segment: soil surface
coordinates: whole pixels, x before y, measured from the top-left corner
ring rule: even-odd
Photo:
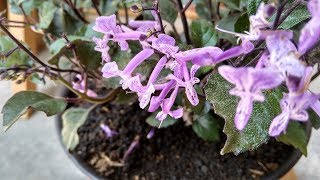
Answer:
[[[220,151],[224,143],[207,142],[201,139],[195,134],[190,126],[187,128],[181,120],[168,128],[162,129],[156,129],[155,134],[152,139],[147,139],[146,137],[151,128],[145,121],[146,118],[149,114],[139,108],[137,104],[127,105],[108,104],[102,107],[97,108],[91,112],[87,121],[78,131],[80,138],[80,142],[73,153],[78,155],[97,171],[108,179],[197,179],[257,179],[265,174],[277,168],[280,164],[286,160],[293,148],[271,139],[268,144],[262,146],[255,151],[243,153],[237,156],[232,154],[220,155]],[[107,124],[112,130],[118,131],[118,134],[108,139],[100,127],[101,123]],[[123,161],[124,154],[128,149],[133,141],[139,139],[139,144],[129,156]],[[223,134],[222,140],[226,139]]]

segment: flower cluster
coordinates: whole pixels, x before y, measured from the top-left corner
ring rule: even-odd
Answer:
[[[191,104],[195,107],[199,102],[198,95],[193,85],[199,83],[199,79],[195,75],[197,71],[201,66],[208,65],[214,65],[224,60],[250,52],[253,48],[253,44],[248,41],[243,41],[241,45],[232,48],[223,52],[219,47],[205,47],[181,52],[176,44],[175,39],[159,31],[159,25],[157,16],[153,13],[156,21],[131,21],[128,26],[120,26],[116,24],[116,15],[98,17],[93,29],[104,34],[103,39],[95,38],[93,39],[96,44],[96,50],[102,53],[102,59],[106,62],[102,68],[103,78],[120,77],[121,79],[120,83],[124,90],[128,90],[134,92],[138,95],[141,108],[145,108],[149,105],[148,111],[153,112],[160,108],[162,110],[157,114],[156,118],[162,122],[168,115],[176,119],[182,117],[183,113],[183,107],[174,108],[174,103],[179,91],[183,88],[186,95]],[[110,41],[115,42],[120,46],[121,50],[128,50],[128,45],[127,41],[139,41],[143,49],[133,57],[123,70],[119,69],[117,63],[111,59],[108,53],[109,48],[107,43]],[[145,85],[142,84],[142,75],[134,72],[138,66],[147,60],[156,53],[161,55]],[[166,77],[161,79],[160,74],[164,68],[170,69],[171,73]],[[155,91],[159,91],[158,96],[154,95]],[[153,29],[157,35],[150,33]]]
[[[257,14],[249,18],[252,26],[249,35],[238,35],[242,38],[253,40],[265,40],[267,48],[259,60],[255,68],[251,67],[244,67],[236,68],[228,66],[223,66],[219,67],[219,73],[228,81],[236,86],[230,92],[230,94],[241,97],[236,111],[235,120],[236,129],[243,130],[251,116],[254,101],[264,101],[264,97],[261,90],[272,89],[278,86],[284,82],[289,92],[284,94],[283,98],[280,102],[282,113],[275,117],[270,125],[269,132],[269,136],[277,136],[285,131],[290,119],[298,121],[307,121],[308,117],[307,108],[312,107],[320,116],[318,95],[311,93],[308,89],[312,74],[312,67],[307,65],[301,58],[320,38],[319,18],[319,14],[315,11],[320,11],[320,4],[318,0],[311,0],[308,5],[312,18],[301,31],[298,47],[296,47],[292,41],[293,35],[293,31],[273,30],[265,30],[261,28],[269,28],[271,24],[264,19],[268,11],[263,3],[258,10]]]
[[[195,76],[198,69],[202,66],[213,66],[228,59],[249,53],[255,48],[251,41],[260,40],[265,41],[267,47],[255,67],[241,67],[237,68],[225,65],[219,67],[219,72],[226,80],[235,85],[229,94],[241,97],[236,111],[235,120],[235,127],[240,130],[244,129],[250,118],[253,108],[253,101],[263,102],[265,98],[262,91],[276,88],[281,84],[285,83],[288,89],[280,103],[282,111],[280,115],[276,116],[272,122],[269,131],[270,136],[277,136],[286,129],[289,120],[305,121],[309,118],[306,109],[311,106],[320,115],[320,104],[318,100],[319,95],[312,94],[308,89],[312,73],[312,67],[308,67],[301,57],[316,43],[320,36],[319,17],[320,4],[318,0],[311,0],[307,6],[313,17],[302,30],[297,48],[292,41],[293,32],[284,30],[272,30],[272,23],[267,20],[274,12],[275,8],[273,4],[267,5],[262,3],[256,13],[250,17],[250,30],[244,34],[226,31],[217,27],[218,30],[236,35],[241,40],[241,44],[226,50],[211,46],[183,51],[177,46],[174,38],[161,31],[161,24],[155,10],[151,11],[155,21],[130,21],[127,26],[117,24],[115,15],[98,17],[93,29],[104,34],[103,39],[97,38],[93,39],[96,44],[96,50],[102,53],[102,59],[105,63],[102,72],[104,78],[119,77],[123,89],[134,92],[138,95],[141,108],[146,108],[149,104],[148,111],[153,112],[161,108],[156,117],[162,123],[168,115],[176,119],[182,117],[184,108],[173,106],[180,90],[184,91],[190,104],[195,106],[199,103],[198,94],[193,86],[201,81]],[[142,50],[133,57],[124,69],[119,69],[118,65],[108,54],[109,49],[108,44],[109,40],[118,44],[121,50],[125,51],[129,49],[128,41],[138,41],[141,45]],[[152,72],[145,83],[143,75],[136,72],[137,67],[143,63],[149,61],[150,57],[161,54]],[[168,68],[171,73],[161,79],[160,72]]]

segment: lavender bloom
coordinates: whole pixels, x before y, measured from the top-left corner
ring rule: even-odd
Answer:
[[[282,113],[273,119],[269,129],[269,135],[272,136],[277,136],[281,134],[281,132],[285,131],[290,119],[304,122],[308,120],[309,116],[306,110],[310,105],[312,105],[318,101],[316,100],[320,97],[317,95],[315,95],[309,92],[304,92],[306,93],[298,94],[284,94],[284,98],[282,99],[280,104],[281,104]]]
[[[155,128],[153,128],[148,132],[147,137],[147,139],[150,139],[154,136],[155,132]]]
[[[189,74],[186,63],[182,63],[182,68],[184,81],[182,81],[182,79],[177,77],[173,75],[172,74],[168,76],[168,78],[173,79],[178,83],[178,86],[183,87],[185,87],[185,92],[190,103],[194,106],[196,106],[199,102],[198,96],[197,93],[194,88],[193,85],[200,82],[200,80],[196,77],[195,76],[196,71],[201,67],[197,65],[194,65],[191,67],[190,74]]]
[[[218,56],[216,58],[216,63],[221,62],[228,59],[235,57],[236,57],[242,54],[246,54],[250,52],[254,49],[254,45],[249,41],[244,40],[241,44],[242,45],[234,47],[227,50],[222,53]]]
[[[124,69],[123,71],[119,70],[118,66],[116,62],[112,62],[106,63],[102,69],[103,77],[107,78],[119,76],[123,79],[119,83],[122,84],[122,88],[125,89],[129,88],[131,90],[136,92],[137,91],[141,88],[141,82],[139,85],[140,80],[139,75],[137,75],[133,77],[132,76],[133,71],[145,60],[151,56],[154,52],[152,49],[145,49],[140,52],[134,57],[131,60]]]
[[[157,120],[161,121],[158,128],[160,128],[164,120],[166,119],[167,115],[168,115],[175,119],[181,118],[183,115],[183,108],[179,108],[175,110],[171,110],[172,107],[175,101],[177,94],[178,94],[179,86],[176,86],[170,96],[170,97],[165,99],[161,105],[162,110],[157,114],[156,119],[159,119]]]
[[[153,84],[155,82],[161,71],[165,65],[167,60],[166,56],[163,56],[158,62],[154,68],[154,69],[151,74],[147,84],[146,87],[141,87],[140,91],[139,89],[138,92],[139,102],[140,108],[144,109],[149,103],[150,102],[151,94],[155,92],[155,88]]]
[[[100,128],[103,130],[106,135],[107,139],[108,138],[114,137],[113,136],[118,134],[116,131],[112,130],[111,130],[109,126],[104,124],[100,124]]]
[[[246,125],[249,119],[252,112],[253,105],[253,101],[258,101],[262,102],[265,100],[264,96],[261,91],[274,88],[281,84],[283,80],[282,76],[276,71],[271,69],[255,69],[251,67],[244,68],[234,68],[230,66],[221,66],[218,70],[219,72],[226,80],[235,85],[235,88],[231,89],[229,93],[232,95],[238,96],[241,98],[236,111],[235,121],[235,125],[237,129],[242,130]]]
[[[243,32],[246,34],[238,33],[237,33],[221,29],[218,27],[215,28],[219,30],[219,31],[227,33],[232,34],[239,37],[241,39],[245,41],[252,41],[262,39],[262,37],[265,37],[264,32],[264,30],[260,30],[272,25],[273,24],[266,19],[271,16],[273,13],[275,9],[273,5],[266,5],[262,2],[259,7],[256,14],[249,17],[250,24],[250,28],[248,33],[247,31]]]
[[[125,152],[123,157],[122,160],[125,161],[130,154],[134,151],[134,149],[138,147],[139,143],[139,137],[137,136],[132,142],[126,152]]]
[[[163,34],[161,34],[157,37],[159,38],[154,38],[152,41],[152,47],[157,50],[166,55],[168,56],[166,57],[172,57],[179,49],[179,47],[175,46],[175,39],[173,37]]]
[[[111,60],[111,58],[108,52],[110,49],[111,48],[107,45],[108,41],[107,38],[100,39],[100,38],[93,37],[92,39],[95,43],[96,45],[94,49],[97,51],[102,53],[102,60],[106,62],[110,62]]]
[[[171,82],[170,80],[168,84],[167,82],[165,86],[161,91],[159,96],[153,96],[150,101],[150,105],[148,110],[149,112],[153,112],[157,110],[160,106],[163,101],[170,91],[170,90],[174,88],[176,84],[176,81],[175,80],[171,80]]]
[[[302,55],[306,53],[313,45],[315,45],[318,40],[319,42],[320,34],[320,22],[319,24],[320,18],[320,13],[319,15],[320,8],[320,4],[319,0],[310,0],[308,4],[308,8],[312,16],[311,20],[307,23],[301,31],[301,32],[298,45],[299,53]]]
[[[73,90],[74,89],[82,93],[85,93],[85,82],[82,76],[78,74],[77,76],[76,74],[76,78],[79,80],[76,82],[72,82],[73,86]],[[90,97],[97,97],[97,94],[93,91],[89,89],[88,88],[86,94]]]
[[[145,34],[144,32],[136,31],[123,32],[123,31],[120,26],[116,24],[116,16],[114,15],[110,15],[112,16],[102,16],[97,18],[93,30],[104,33],[106,37],[107,38],[115,42],[118,42],[119,46],[120,46],[121,50],[128,50],[129,46],[126,40],[139,40],[142,35],[146,35]]]
[[[192,61],[193,64],[196,64],[201,66],[208,65],[213,65],[217,63],[216,58],[217,60],[217,56],[218,56],[224,52],[220,49],[221,48],[210,46],[208,47],[198,48],[185,51],[177,53],[173,56],[175,57],[177,61],[181,62]]]

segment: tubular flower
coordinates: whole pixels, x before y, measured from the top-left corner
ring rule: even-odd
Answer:
[[[94,49],[95,50],[102,53],[102,60],[105,62],[110,62],[111,60],[111,58],[108,52],[110,49],[110,48],[107,44],[108,42],[107,38],[100,39],[100,38],[93,37],[92,39],[95,43],[96,45]]]
[[[253,105],[253,101],[258,101],[262,102],[265,100],[264,96],[261,91],[274,88],[281,84],[283,79],[277,71],[270,69],[255,69],[251,67],[235,68],[228,66],[222,66],[218,68],[219,72],[226,80],[235,85],[235,87],[228,92],[232,95],[238,96],[241,98],[238,105],[236,112],[235,119],[235,125],[237,129],[242,130],[247,124],[249,119],[252,112]]]
[[[107,138],[109,138],[113,137],[113,136],[118,134],[116,131],[112,130],[111,130],[109,126],[104,124],[101,124],[100,127],[104,132],[105,133]]]
[[[299,52],[301,55],[305,54],[308,50],[318,42],[320,38],[320,22],[319,24],[320,18],[320,13],[319,15],[320,7],[320,1],[318,0],[310,0],[308,3],[308,8],[310,13],[312,17],[310,21],[305,25],[301,31],[301,34],[300,34],[298,46]]]
[[[73,82],[72,81],[73,86],[73,90],[74,89],[82,93],[85,93],[85,82],[82,76],[78,74],[77,76],[76,74],[77,81]],[[97,94],[93,91],[89,89],[88,88],[86,94],[90,97],[97,97]]]

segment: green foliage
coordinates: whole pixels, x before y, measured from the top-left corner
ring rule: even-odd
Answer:
[[[318,130],[320,127],[320,118],[311,108],[308,112],[309,116],[309,119],[314,129]]]
[[[234,29],[236,33],[237,32],[244,33],[244,31],[248,31],[249,29],[250,24],[249,17],[247,13],[243,13],[237,20],[234,25]]]
[[[0,57],[0,67],[5,67],[5,68],[22,65],[28,66],[32,66],[32,61],[25,52],[18,50],[14,51],[9,57]],[[5,53],[18,46],[7,36],[1,36],[0,34],[0,53],[6,54]]]
[[[100,2],[100,6],[99,8],[102,14],[103,15],[107,16],[108,15],[114,14],[118,9],[119,3],[122,1],[120,0],[101,0]]]
[[[50,25],[54,18],[55,12],[56,12],[58,8],[50,1],[48,1],[43,3],[39,9],[39,17],[40,21],[39,26],[41,29],[47,29]]]
[[[26,113],[29,108],[31,108],[37,111],[41,111],[45,112],[47,116],[55,115],[56,114],[60,113],[65,110],[66,106],[66,102],[64,100],[60,99],[56,99],[52,97],[42,93],[33,91],[24,91],[17,93],[8,100],[5,104],[2,110],[3,116],[3,126],[5,126],[5,130],[9,129],[24,113]]]
[[[285,29],[289,29],[302,22],[306,20],[311,17],[311,16],[306,6],[302,5],[300,5],[285,19],[283,23],[280,24],[279,28]]]
[[[176,6],[173,2],[164,0],[160,0],[159,2],[159,6],[161,10],[160,12],[162,19],[167,21],[171,24],[175,24],[174,23],[178,15],[178,13],[175,6]]]
[[[192,22],[191,27],[191,37],[192,41],[196,47],[213,46],[216,45],[217,41],[217,35],[214,27],[212,23],[208,21],[202,19],[200,20],[196,20]]]
[[[253,15],[257,13],[256,12],[261,2],[263,2],[263,0],[247,0],[247,11],[249,15]]]
[[[282,94],[280,90],[276,90],[265,93],[266,101],[262,103],[255,102],[254,106],[253,111],[249,122],[244,130],[240,131],[236,129],[234,124],[234,120],[236,109],[239,99],[238,97],[230,95],[229,91],[233,86],[218,74],[214,74],[208,79],[208,83],[205,87],[205,91],[208,102],[209,101],[213,104],[215,113],[221,116],[225,119],[225,124],[223,132],[227,135],[227,140],[224,147],[221,151],[221,154],[232,152],[237,155],[242,152],[255,149],[267,141],[269,137],[268,134],[269,125],[270,125],[273,118],[281,112],[279,104],[279,100],[282,98]]]
[[[161,122],[162,121],[160,121],[156,119],[156,116],[158,112],[159,111],[152,113],[153,114],[149,116],[146,120],[146,121],[150,126],[158,128]],[[177,121],[177,120],[168,115],[166,119],[164,120],[163,121],[160,128],[165,128],[170,126],[176,123]]]
[[[62,118],[63,123],[62,134],[62,138],[63,142],[65,145],[69,150],[73,150],[78,144],[79,142],[79,136],[77,132],[78,128],[85,123],[90,111],[94,108],[93,107],[88,109],[82,108],[70,108],[63,113]]]
[[[219,2],[221,2],[227,5],[230,9],[239,10],[241,10],[239,8],[240,4],[240,0],[219,0]]]
[[[52,56],[49,58],[48,62],[51,64],[58,64],[59,58],[69,51],[67,48],[66,44],[66,40],[64,38],[60,38],[50,45],[49,50]],[[75,45],[77,46],[88,43],[92,43],[91,39],[87,37],[83,36],[67,36],[70,42]]]
[[[192,127],[193,131],[200,137],[205,140],[214,141],[220,140],[219,139],[219,130],[220,130],[219,126],[217,122],[214,118],[210,113],[208,113],[199,117],[193,122]]]
[[[304,128],[299,122],[291,121],[290,122],[286,130],[285,134],[279,136],[277,139],[278,140],[286,144],[294,146],[294,147],[299,149],[306,157],[307,155],[307,146],[308,138],[306,134],[306,132]]]
[[[219,28],[233,32],[235,32],[235,25],[240,15],[238,14],[236,14],[232,16],[228,16],[220,20],[218,24]],[[225,39],[232,43],[232,44],[236,44],[237,38],[233,35],[223,32],[218,31],[219,40],[220,39]]]

